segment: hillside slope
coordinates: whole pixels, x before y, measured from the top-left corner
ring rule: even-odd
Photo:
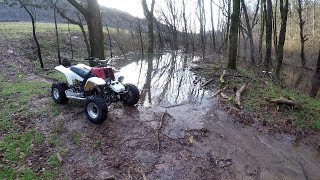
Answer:
[[[102,7],[104,22],[108,24],[108,26],[115,28],[126,29],[131,29],[131,28],[136,26],[138,22],[139,18],[131,16],[131,15],[125,12],[116,9],[104,7]],[[25,22],[30,21],[30,18],[24,9],[21,8],[19,4],[8,5],[4,4],[0,4],[0,22]],[[47,9],[33,8],[35,16],[36,15],[37,22],[45,22],[52,23],[54,22],[53,11],[52,9]],[[67,21],[62,18],[58,15],[58,22],[60,23],[64,23]],[[146,23],[144,19],[141,22],[143,27],[146,27]]]

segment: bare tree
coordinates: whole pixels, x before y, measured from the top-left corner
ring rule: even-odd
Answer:
[[[256,9],[254,17],[252,24],[250,22],[249,16],[247,10],[247,6],[246,8],[245,1],[243,0],[241,0],[241,5],[243,9],[244,17],[245,15],[245,20],[247,28],[246,27],[247,31],[248,37],[250,45],[250,56],[251,64],[254,65],[256,63],[255,58],[255,48],[253,38],[252,32],[253,26],[255,22],[255,18],[257,14],[259,7],[259,3],[260,1],[258,0]]]
[[[313,77],[312,82],[312,86],[310,92],[310,96],[314,98],[316,98],[320,87],[320,48],[319,51],[317,63],[314,76]]]
[[[107,33],[108,37],[109,47],[110,57],[112,58],[113,57],[112,48],[112,43],[111,34],[108,26],[106,24]]]
[[[185,0],[182,0],[182,14],[184,26],[184,48],[187,53],[189,49],[188,31],[187,24],[186,12],[185,8],[186,4],[185,5]]]
[[[237,53],[237,48],[238,50],[237,44],[238,36],[238,32],[240,20],[240,0],[233,0],[233,11],[231,17],[231,21],[230,34],[229,38],[230,40],[229,55],[228,68],[232,69],[236,69]]]
[[[144,12],[144,14],[148,22],[148,53],[151,54],[154,52],[154,41],[153,26],[154,16],[153,14],[154,10],[155,0],[152,0],[151,7],[150,11],[146,2],[146,0],[142,0],[142,5]]]
[[[57,0],[55,1],[54,10],[53,8],[54,12],[54,17],[55,29],[56,37],[57,49],[58,63],[61,64],[61,58],[60,51],[59,36],[57,24],[57,15],[56,17],[57,7],[56,9]]]
[[[39,60],[41,69],[42,68],[44,68],[44,66],[42,58],[41,50],[40,45],[37,38],[36,33],[35,19],[33,14],[31,12],[22,1],[23,0],[18,0],[19,2],[23,7],[29,15],[31,19],[32,25],[32,27],[33,37],[37,47],[37,53]]]
[[[211,30],[212,42],[213,50],[217,49],[216,48],[216,44],[215,31],[214,25],[213,14],[213,0],[210,1],[210,6],[211,20],[211,27],[212,25]]]
[[[263,40],[265,27],[265,21],[266,5],[266,0],[261,0],[261,5],[260,16],[261,14],[260,21],[260,28],[261,28],[259,37],[258,54],[259,64],[261,64],[263,59],[263,55],[261,54],[263,54],[262,49]]]
[[[176,1],[174,0],[165,0],[166,8],[166,10],[162,9],[160,10],[161,16],[159,17],[163,18],[163,21],[168,25],[170,37],[169,36],[171,47],[172,49],[177,50],[178,48],[178,30],[176,30],[180,27],[178,27],[179,23],[179,12],[176,6]]]
[[[206,25],[205,19],[206,21],[205,15],[204,0],[198,0],[198,8],[199,12],[198,17],[200,25],[200,36],[201,44],[202,58],[206,57],[205,56],[206,43],[205,32],[205,23]]]
[[[298,9],[297,9],[299,17],[299,21],[300,35],[300,53],[302,68],[306,68],[306,59],[304,50],[305,48],[305,43],[308,39],[304,33],[304,26],[305,22],[302,17],[302,13],[303,9],[302,8],[302,4],[301,0],[297,0],[298,2]]]
[[[267,0],[267,5],[265,14],[266,26],[266,47],[265,62],[265,66],[267,73],[270,69],[271,61],[271,57],[272,39],[272,0]]]
[[[285,4],[283,1],[284,0],[280,0],[280,5],[281,23],[281,27],[279,37],[279,41],[276,48],[277,68],[276,66],[276,76],[279,80],[280,76],[280,72],[282,67],[283,55],[283,48],[285,43],[286,33],[287,22],[288,10],[288,0],[285,0]]]
[[[69,40],[71,52],[71,59],[75,58],[74,57],[73,45],[72,40],[70,28],[70,24],[68,21],[68,30]]]
[[[142,31],[141,26],[140,19],[138,19],[138,31],[140,43],[141,54],[144,55],[144,47],[142,35]]]
[[[76,15],[78,19],[78,20],[71,19],[71,18],[67,16],[65,12],[61,9],[57,7],[56,6],[57,11],[60,15],[61,17],[65,19],[70,23],[76,25],[78,25],[81,30],[84,41],[86,46],[88,57],[92,56],[91,55],[91,50],[88,38],[87,37],[86,31],[85,31],[83,23],[81,19],[80,14],[76,13]]]

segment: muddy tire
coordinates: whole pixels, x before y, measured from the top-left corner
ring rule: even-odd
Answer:
[[[139,90],[135,85],[131,84],[126,84],[124,85],[126,90],[127,91],[128,91],[127,93],[122,96],[122,100],[125,105],[133,106],[138,103],[138,102],[140,98],[140,94]]]
[[[54,83],[53,85],[52,83],[51,93],[53,100],[58,104],[65,104],[67,103],[69,99],[66,96],[65,91],[66,91],[68,87],[66,83]]]
[[[86,102],[85,109],[85,113],[89,121],[95,124],[101,124],[106,120],[108,112],[108,107],[105,101],[101,97],[93,96],[94,97],[89,97]]]

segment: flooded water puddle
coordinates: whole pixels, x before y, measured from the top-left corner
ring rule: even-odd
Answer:
[[[151,149],[136,149],[135,154],[139,162],[152,161],[158,153],[157,159],[156,170],[147,175],[152,179],[183,179],[187,177],[198,177],[193,179],[199,179],[199,174],[206,178],[215,177],[219,174],[219,179],[317,179],[320,175],[320,160],[319,153],[311,150],[303,145],[295,146],[292,139],[284,138],[277,139],[271,136],[259,133],[254,127],[244,127],[231,117],[225,111],[219,110],[217,100],[211,97],[211,91],[202,89],[200,83],[194,83],[198,79],[189,68],[199,58],[180,53],[167,53],[149,57],[137,57],[132,60],[115,60],[112,65],[118,69],[125,78],[125,83],[131,83],[137,85],[141,92],[141,103],[135,111],[127,109],[125,114],[115,111],[120,118],[127,119],[133,118],[145,126],[156,131],[156,140],[150,144],[157,142],[160,153]],[[136,132],[141,132],[140,125],[135,129],[130,129]],[[128,133],[125,139],[130,139],[133,133]],[[196,168],[195,175],[189,166]],[[201,164],[201,170],[194,167]],[[145,159],[146,155],[150,159]]]
[[[172,52],[173,53],[168,53],[157,55],[150,57],[145,56],[132,58],[134,60],[121,60],[112,62],[112,65],[116,67],[125,78],[124,82],[135,84],[141,91],[141,105],[146,106],[158,105],[164,107],[173,106],[179,104],[192,102],[201,103],[204,97],[208,96],[209,92],[204,90],[200,87],[199,83],[195,83],[197,77],[195,77],[194,73],[189,70],[191,63],[199,59],[198,57],[194,57],[187,54]]]

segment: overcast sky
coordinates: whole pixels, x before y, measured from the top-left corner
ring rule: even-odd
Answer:
[[[141,4],[141,0],[98,0],[100,4],[107,7],[114,8],[119,10],[124,11],[136,17],[144,18],[144,16]],[[197,19],[196,15],[197,9],[197,0],[185,0],[186,4],[186,15],[190,17],[192,19]],[[209,2],[210,4],[211,0],[204,0],[205,5],[206,17],[207,21],[206,24],[207,30],[211,29],[210,14],[210,7]],[[160,10],[166,11],[167,9],[166,4],[165,6],[164,0],[156,0],[155,9],[155,14],[156,18]],[[215,26],[217,25],[218,17],[218,7],[215,5],[213,5],[214,19]],[[175,0],[177,4],[177,6],[180,12],[181,8],[182,0]],[[147,0],[148,5],[150,5],[151,1],[152,0]],[[196,25],[196,26],[200,26],[198,24],[198,20],[195,21]],[[219,1],[220,0],[214,0],[218,5]],[[191,20],[192,23],[195,20]]]
[[[98,0],[100,4],[104,6],[113,8],[118,9],[122,11],[123,11],[127,12],[133,16],[137,16],[141,18],[143,18],[144,17],[142,9],[141,2],[140,0]]]

